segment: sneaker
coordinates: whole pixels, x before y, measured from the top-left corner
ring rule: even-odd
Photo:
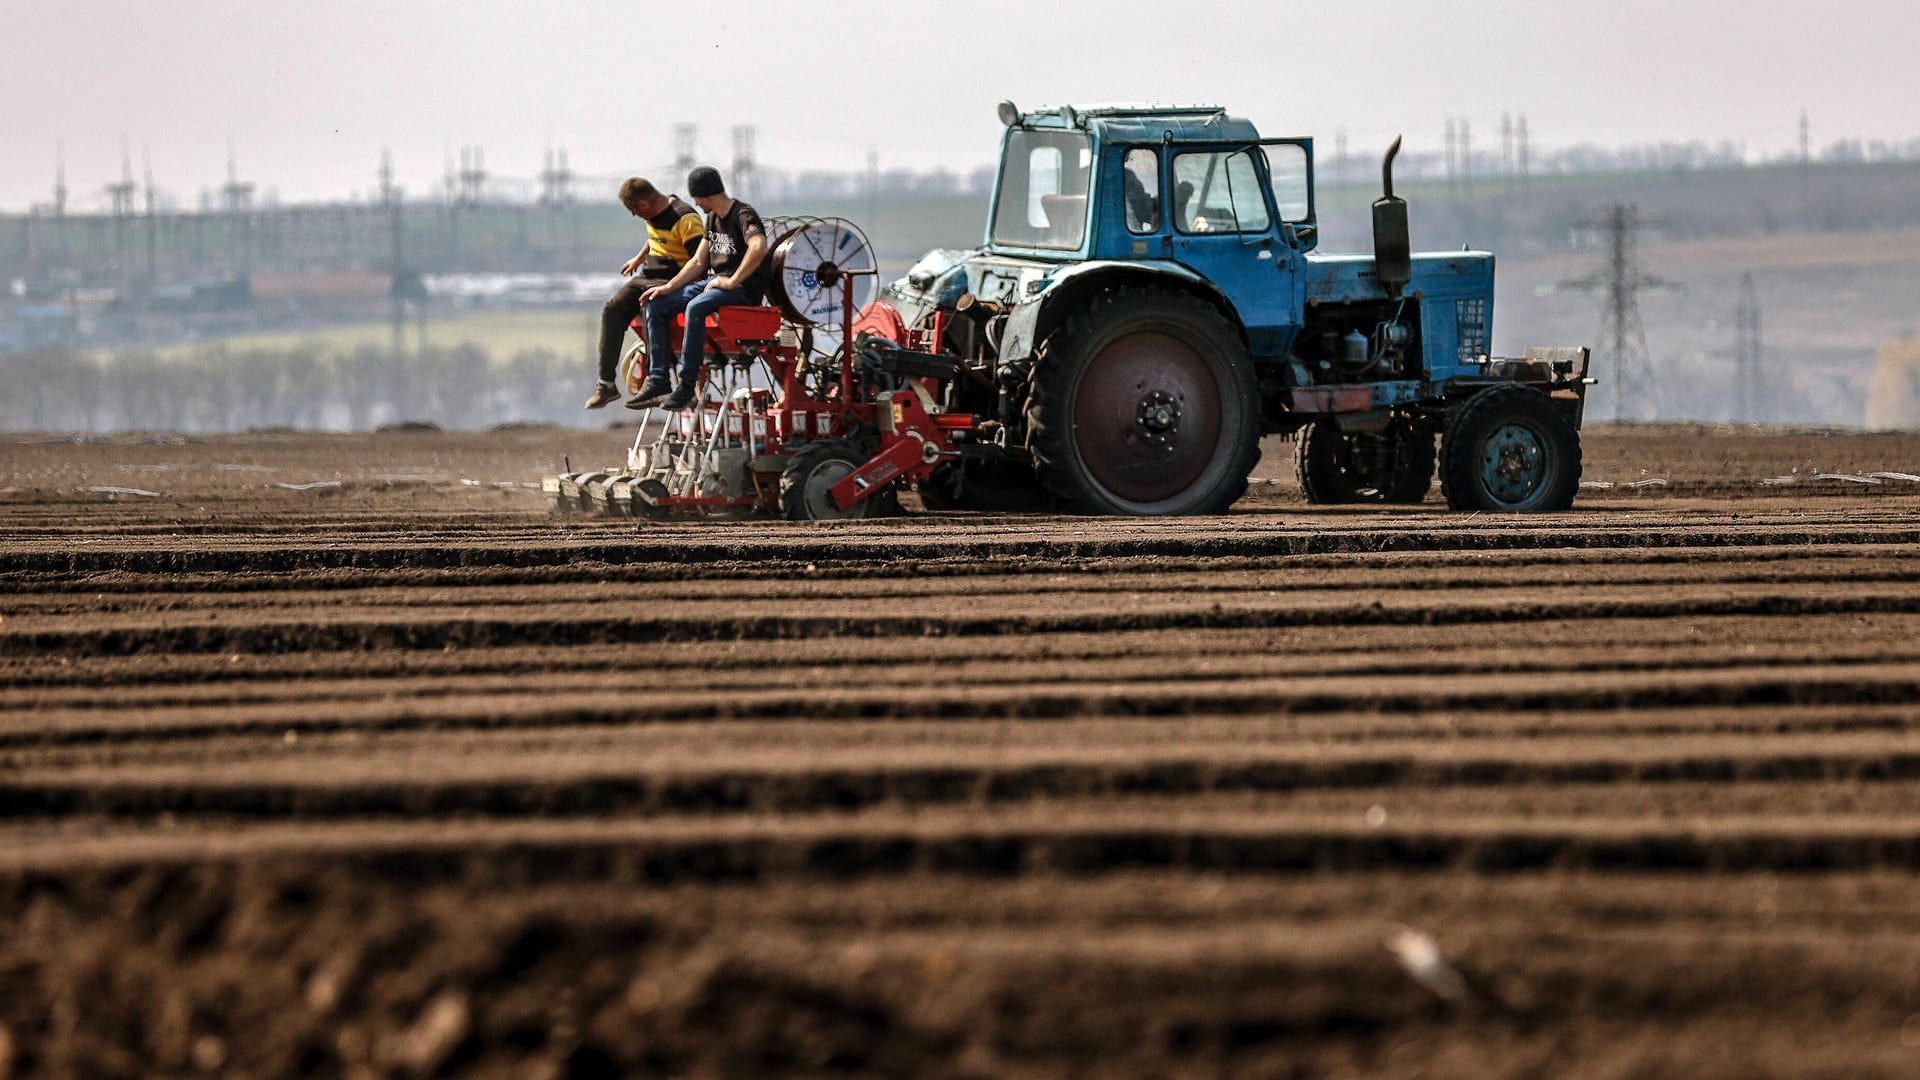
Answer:
[[[692,405],[695,399],[695,385],[693,380],[683,379],[678,387],[660,406],[663,410],[672,411],[680,411],[686,409]]]
[[[620,398],[620,394],[614,383],[602,381],[597,384],[594,393],[585,403],[585,409],[599,409]]]
[[[639,389],[635,397],[626,403],[627,408],[637,410],[652,408],[668,395],[671,389],[671,382],[664,376],[655,375],[648,377]]]

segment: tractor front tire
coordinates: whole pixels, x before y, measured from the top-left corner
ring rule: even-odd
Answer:
[[[863,455],[853,443],[836,439],[812,442],[794,455],[782,472],[779,483],[779,502],[785,518],[796,521],[851,520],[892,515],[897,509],[897,490],[891,486],[870,494],[843,511],[834,504],[829,493],[831,488],[866,463],[871,455]]]
[[[1582,468],[1581,448],[1577,429],[1546,395],[1524,386],[1510,385],[1486,388],[1467,400],[1447,421],[1442,446],[1440,470],[1442,489],[1452,510],[1499,512],[1554,512],[1569,509],[1577,492]]]
[[[1069,315],[1045,338],[1039,349],[1027,409],[1028,436],[1038,480],[1072,512],[1127,515],[1181,515],[1222,513],[1245,493],[1248,474],[1258,458],[1261,408],[1251,362],[1235,329],[1211,304],[1177,292],[1133,289],[1100,294]]]

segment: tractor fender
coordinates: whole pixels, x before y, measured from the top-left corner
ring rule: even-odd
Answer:
[[[1219,308],[1244,338],[1244,329],[1232,305],[1209,280],[1180,263],[1161,260],[1132,261],[1098,260],[1075,264],[1050,277],[1042,293],[1016,306],[1009,314],[1001,338],[999,353],[1002,363],[1031,356],[1042,333],[1064,307],[1093,286],[1110,287],[1125,283],[1152,284],[1156,279],[1183,292],[1199,295]]]

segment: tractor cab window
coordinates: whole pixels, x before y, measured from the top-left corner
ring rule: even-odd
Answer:
[[[1160,223],[1160,193],[1159,156],[1156,150],[1145,148],[1133,148],[1126,153],[1123,160],[1123,180],[1126,224],[1130,232],[1137,235],[1149,234],[1158,230]]]
[[[1196,152],[1177,155],[1173,160],[1174,216],[1177,227],[1184,233],[1254,233],[1267,231],[1272,225],[1261,183],[1249,149],[1236,151]]]
[[[1077,250],[1084,239],[1092,155],[1088,137],[1079,132],[1016,129],[1009,134],[999,180],[998,203],[992,238],[997,245]]]

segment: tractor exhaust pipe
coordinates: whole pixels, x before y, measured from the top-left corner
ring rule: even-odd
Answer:
[[[1397,137],[1386,152],[1382,167],[1384,196],[1372,204],[1375,251],[1375,277],[1390,297],[1397,296],[1411,280],[1411,245],[1406,200],[1394,196],[1392,167],[1403,141]]]

